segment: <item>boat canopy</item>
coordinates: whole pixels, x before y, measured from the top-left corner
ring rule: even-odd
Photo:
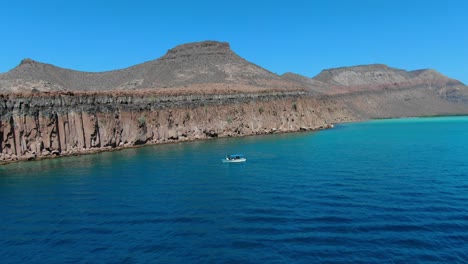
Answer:
[[[244,155],[242,154],[231,154],[227,155],[227,158],[230,159],[239,159],[244,157]]]

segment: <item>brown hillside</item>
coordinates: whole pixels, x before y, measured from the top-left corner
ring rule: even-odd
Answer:
[[[66,69],[28,59],[23,60],[17,67],[6,73],[0,75],[0,92],[7,93],[12,92],[89,91],[96,92],[119,91],[131,92],[135,90],[151,92],[159,92],[170,88],[171,93],[183,92],[226,93],[237,93],[286,90],[307,90],[311,94],[322,94],[329,95],[362,92],[378,92],[393,89],[407,89],[424,87],[439,94],[442,99],[448,99],[452,101],[467,101],[468,89],[461,82],[447,77],[434,70],[426,70],[408,71],[394,68],[381,64],[364,65],[323,70],[320,74],[311,78],[292,73],[287,73],[279,76],[242,58],[232,51],[228,43],[212,41],[205,41],[180,45],[170,50],[161,58],[123,69],[104,72],[84,72]]]
[[[176,87],[213,83],[232,84],[238,84],[263,87],[285,87],[293,85],[282,80],[279,76],[243,59],[232,51],[228,43],[209,41],[181,45],[169,50],[164,56],[158,59],[140,64],[124,69],[105,72],[83,72],[62,68],[28,59],[23,60],[17,67],[6,73],[0,75],[0,91],[7,92],[14,92],[29,91],[35,88],[40,91],[89,91],[122,90]]]

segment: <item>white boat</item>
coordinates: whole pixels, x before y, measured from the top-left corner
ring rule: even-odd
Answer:
[[[226,155],[226,158],[222,160],[224,161],[222,162],[235,163],[246,162],[246,159],[243,154],[229,154],[231,155]]]

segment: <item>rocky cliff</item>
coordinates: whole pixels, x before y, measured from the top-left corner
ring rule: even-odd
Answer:
[[[0,100],[0,161],[10,161],[95,152],[150,143],[160,143],[219,137],[240,136],[328,128],[331,120],[356,120],[360,118],[346,109],[343,104],[327,99],[318,100],[311,97],[303,98],[301,93],[281,93],[222,95],[153,97],[133,95],[97,95],[64,93],[49,95],[1,95]]]

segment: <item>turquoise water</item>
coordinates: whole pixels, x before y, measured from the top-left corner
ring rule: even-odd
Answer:
[[[319,262],[360,263],[468,263],[468,117],[447,117],[374,121],[362,123],[337,125],[334,129],[316,132],[214,140],[168,145],[161,145],[101,154],[14,164],[0,167],[0,254],[2,263],[286,263],[315,263]],[[220,161],[228,152],[240,152],[246,154],[247,162],[243,164],[227,164]]]

